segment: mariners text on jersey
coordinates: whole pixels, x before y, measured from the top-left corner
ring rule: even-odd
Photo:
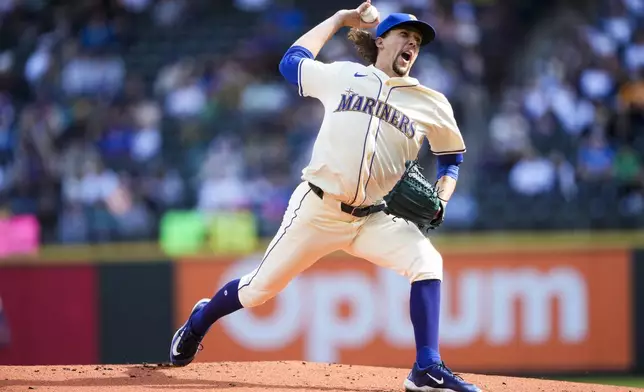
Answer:
[[[415,136],[416,130],[416,124],[405,114],[383,101],[368,97],[356,94],[350,91],[341,95],[339,103],[334,113],[347,111],[360,112],[370,115],[385,121],[393,126],[403,133],[407,138],[411,139]]]

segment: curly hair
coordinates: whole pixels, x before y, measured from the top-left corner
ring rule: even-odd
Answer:
[[[378,47],[377,47],[374,39],[369,31],[363,29],[351,28],[347,35],[348,39],[352,42],[357,51],[360,56],[370,64],[375,64],[378,54]]]

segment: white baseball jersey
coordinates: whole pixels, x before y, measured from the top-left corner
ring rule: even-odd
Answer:
[[[448,100],[441,94],[422,86],[413,78],[391,78],[374,67],[348,62],[326,64],[310,59],[300,60],[298,71],[299,95],[318,98],[325,106],[325,114],[309,165],[303,170],[302,181],[292,194],[280,228],[272,240],[260,264],[240,280],[238,293],[240,302],[244,307],[258,306],[277,294],[296,276],[326,255],[339,250],[397,272],[410,280],[442,279],[442,257],[429,240],[416,226],[390,216],[381,211],[362,218],[343,212],[340,207],[340,201],[357,207],[379,203],[400,178],[405,169],[405,161],[416,159],[424,138],[428,138],[433,154],[463,153],[466,149]],[[319,186],[326,193],[321,197],[313,192],[307,181]]]
[[[364,206],[380,202],[400,178],[405,169],[405,161],[416,159],[424,138],[428,139],[431,150],[435,155],[463,153],[466,149],[462,136],[454,118],[452,107],[444,95],[421,85],[417,79],[409,77],[390,77],[372,65],[366,66],[351,62],[336,62],[327,64],[311,59],[302,59],[298,65],[299,95],[317,98],[324,105],[325,113],[309,164],[302,172],[302,179],[313,183],[338,200],[354,206]]]

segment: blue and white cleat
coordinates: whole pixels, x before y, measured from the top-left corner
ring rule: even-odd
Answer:
[[[465,381],[459,376],[455,374],[441,362],[422,369],[415,363],[407,378],[404,382],[404,387],[407,392],[483,392],[478,387]]]
[[[205,335],[201,336],[194,334],[190,328],[190,323],[191,317],[209,303],[210,299],[204,298],[197,302],[193,308],[188,319],[175,333],[171,342],[170,355],[170,361],[173,366],[181,367],[190,364],[194,359],[201,346],[201,342]]]

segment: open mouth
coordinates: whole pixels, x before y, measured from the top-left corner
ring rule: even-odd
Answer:
[[[411,60],[412,56],[412,54],[411,53],[406,51],[401,54],[401,57],[407,62]]]

